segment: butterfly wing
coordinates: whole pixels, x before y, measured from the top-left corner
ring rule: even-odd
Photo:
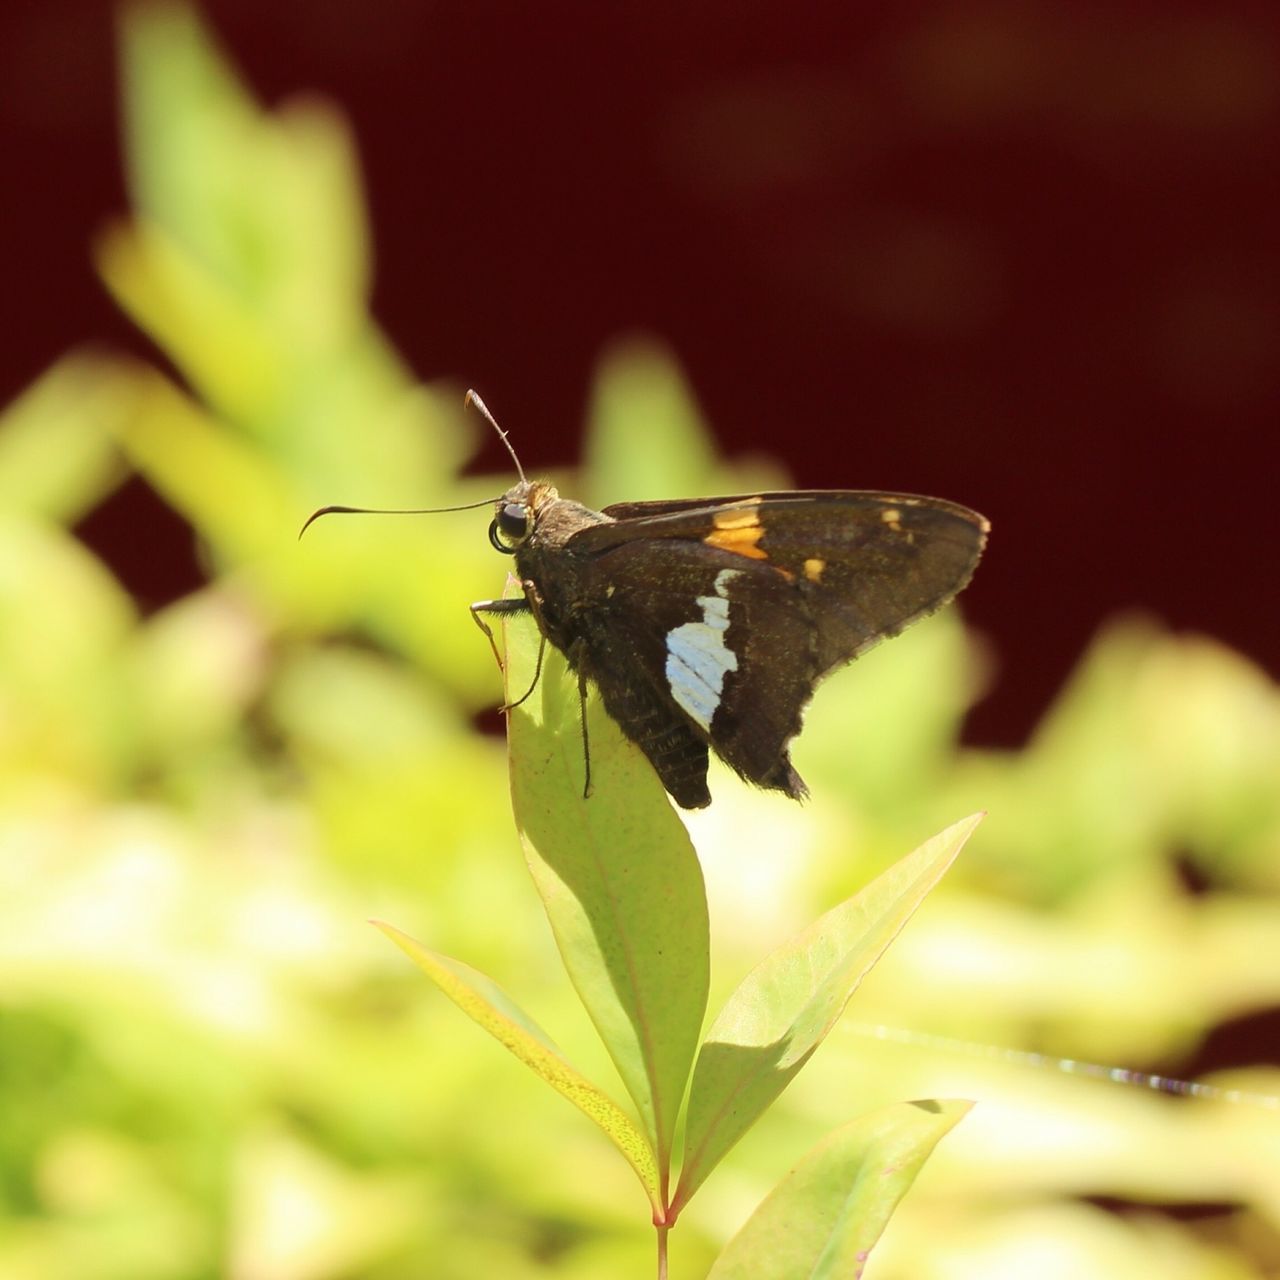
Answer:
[[[754,495],[710,502],[627,504],[605,510],[614,520],[581,529],[568,542],[579,565],[580,665],[603,691],[608,711],[651,758],[669,791],[687,808],[709,802],[704,778],[691,782],[707,743],[748,781],[800,797],[805,787],[788,760],[787,745],[800,728],[803,709],[821,676],[945,603],[966,583],[982,550],[987,522],[965,507],[911,495],[825,491]],[[649,745],[661,724],[663,734],[657,754]]]

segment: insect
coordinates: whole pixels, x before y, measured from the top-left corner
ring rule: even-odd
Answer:
[[[667,791],[685,809],[709,805],[708,752],[713,751],[748,782],[801,800],[808,791],[791,763],[788,745],[801,728],[803,712],[820,678],[944,605],[970,580],[990,528],[984,517],[961,505],[935,498],[868,491],[800,491],[616,504],[598,512],[560,496],[551,484],[527,479],[508,438],[473,391],[467,397],[503,439],[520,480],[497,499],[431,511],[453,511],[495,504],[488,538],[496,550],[513,558],[522,596],[471,605],[473,616],[493,642],[485,616],[532,614],[542,636],[534,680],[516,706],[536,688],[546,642],[561,650],[579,680],[587,795],[590,791],[590,752],[584,712],[588,685],[595,684],[607,712],[648,758]],[[325,507],[306,522],[333,512],[367,512],[365,508]]]

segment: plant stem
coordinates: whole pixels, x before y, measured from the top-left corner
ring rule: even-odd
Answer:
[[[669,1229],[669,1224],[656,1225],[658,1259],[657,1280],[667,1280],[668,1273],[667,1256],[667,1240]]]

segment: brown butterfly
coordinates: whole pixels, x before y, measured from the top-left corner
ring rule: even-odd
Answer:
[[[709,749],[749,782],[802,799],[807,789],[789,759],[788,744],[801,728],[803,712],[820,678],[950,601],[967,584],[983,551],[989,525],[982,516],[961,505],[935,498],[870,491],[789,491],[710,498],[616,504],[598,512],[560,496],[552,485],[527,479],[507,438],[474,392],[467,397],[497,430],[514,460],[521,480],[495,501],[489,536],[494,549],[513,557],[523,596],[477,603],[471,609],[485,633],[484,615],[528,613],[577,674],[584,707],[588,682],[597,686],[607,712],[648,758],[668,792],[684,808],[701,808],[711,802],[706,780]],[[329,513],[367,510],[327,506],[307,520]],[[589,793],[590,765],[584,714],[583,731]]]

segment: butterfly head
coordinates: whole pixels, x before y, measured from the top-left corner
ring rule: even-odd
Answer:
[[[496,501],[494,518],[489,526],[489,539],[493,547],[503,554],[514,555],[533,533],[537,524],[540,510],[559,499],[555,487],[544,482],[531,482],[523,479]]]

